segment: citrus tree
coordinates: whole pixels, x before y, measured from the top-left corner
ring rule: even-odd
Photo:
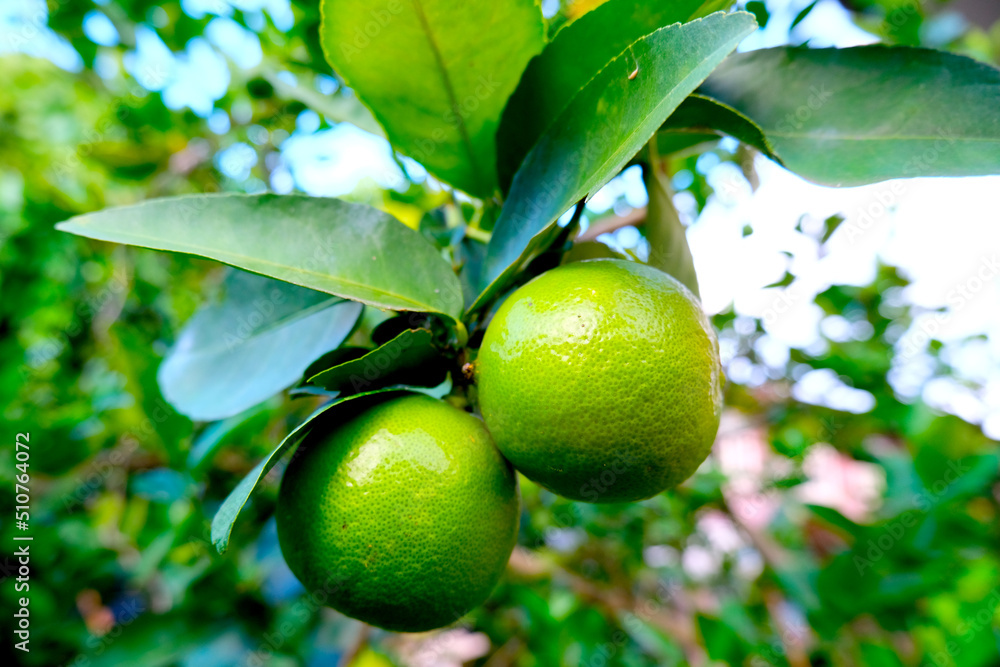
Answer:
[[[878,46],[843,49],[778,48],[732,53],[757,26],[751,13],[718,11],[729,3],[697,0],[650,4],[613,0],[552,32],[532,0],[508,0],[483,8],[465,3],[326,0],[320,41],[331,67],[358,95],[395,149],[456,190],[461,216],[439,222],[431,211],[414,230],[379,209],[336,199],[271,195],[205,195],[160,199],[72,218],[57,228],[91,238],[207,257],[253,273],[231,275],[223,300],[196,316],[158,373],[163,393],[181,412],[202,421],[229,418],[284,390],[331,399],[287,436],[233,491],[213,520],[212,539],[220,552],[227,550],[233,524],[260,480],[292,448],[331,430],[381,398],[417,391],[474,411],[478,402],[501,451],[528,477],[567,497],[608,502],[644,499],[682,481],[705,459],[719,424],[718,346],[707,324],[690,328],[676,306],[650,316],[676,293],[691,301],[698,288],[689,250],[664,177],[663,157],[726,133],[808,179],[833,186],[916,176],[1000,173],[1000,71],[967,58],[926,49]],[[642,165],[651,204],[644,225],[651,246],[641,289],[608,278],[610,252],[573,243],[586,199],[634,161]],[[333,605],[390,628],[423,629],[449,623],[469,609],[469,604],[408,622],[371,606],[391,606],[392,587],[383,583],[372,600],[356,603],[364,577],[399,569],[391,560],[348,578]],[[342,497],[325,495],[321,481],[296,483],[286,514],[297,536],[320,530],[320,516]],[[373,545],[337,545],[345,537],[326,531],[321,539],[287,538],[289,562],[311,563],[329,550],[359,559]],[[396,314],[372,329],[368,345],[344,347],[365,306]],[[365,531],[400,531],[374,498],[354,512],[369,517]],[[621,423],[589,423],[601,403],[615,403]],[[491,330],[490,315],[512,288],[541,274],[520,296],[508,300]],[[688,287],[657,290],[655,274],[669,274]],[[251,326],[245,337],[226,333],[228,323],[244,316]],[[497,568],[470,598],[481,603],[501,572]],[[334,478],[340,458],[305,468]],[[593,262],[574,272],[551,267],[583,258]],[[634,343],[645,338],[667,353],[649,355]],[[294,570],[315,586],[323,580],[303,564]],[[577,288],[594,294],[592,307],[581,306]],[[406,540],[381,545],[389,552],[409,549]],[[567,329],[577,318],[594,336]],[[439,588],[408,605],[430,604]],[[576,357],[583,374],[563,372]],[[446,533],[458,515],[430,532]],[[442,503],[444,490],[423,502]],[[336,438],[329,450],[350,447]],[[454,569],[480,567],[476,559]]]
[[[392,206],[296,195],[202,194],[160,199],[73,217],[59,228],[89,238],[205,257],[244,270],[227,273],[221,296],[194,315],[157,371],[158,386],[173,408],[195,421],[227,423],[282,391],[314,408],[233,490],[214,517],[210,539],[221,553],[227,549],[235,522],[266,475],[287,453],[324,442],[373,429],[383,411],[418,393],[438,401],[427,411],[454,410],[429,418],[436,426],[472,411],[486,417],[487,435],[527,478],[581,500],[638,500],[684,480],[708,452],[685,446],[686,469],[629,497],[607,495],[602,466],[614,466],[615,447],[566,488],[533,469],[532,437],[547,442],[561,428],[573,438],[650,430],[643,443],[655,442],[664,406],[629,400],[617,384],[566,385],[550,363],[526,373],[489,340],[525,332],[509,325],[512,310],[533,299],[552,301],[608,278],[585,275],[586,269],[631,262],[697,307],[698,284],[668,177],[674,166],[728,136],[814,182],[837,186],[919,176],[956,176],[999,173],[1000,71],[967,57],[902,44],[839,49],[776,48],[735,54],[762,14],[724,11],[730,2],[641,3],[611,0],[591,11],[546,22],[534,2],[496,2],[487,9],[447,2],[321,2],[325,20],[316,34],[329,66],[365,106],[343,109],[344,95],[304,103],[387,137],[407,168],[422,167],[442,184],[444,195],[420,193]],[[587,199],[627,167],[639,165],[650,201],[640,226],[649,244],[648,257],[625,257],[580,235]],[[315,520],[338,507],[335,498],[321,502],[324,473],[333,477],[345,467],[334,457],[312,470],[301,456],[288,465],[290,503],[317,516],[282,540],[290,566],[350,540],[337,534],[316,543]],[[610,358],[611,378],[622,384],[636,383],[652,397],[669,378],[646,377],[625,365],[644,361],[624,348]],[[699,617],[697,626],[719,660],[745,640],[716,619]],[[818,509],[821,520],[854,538],[859,549],[824,571],[831,573],[864,557],[865,529]],[[831,313],[861,302],[874,319],[880,287],[865,292],[833,291],[824,297]],[[792,410],[776,440],[791,452],[798,446],[791,432],[815,430],[815,424]],[[599,360],[604,349],[566,336],[549,350]],[[830,628],[852,615],[830,575],[822,583],[824,600],[835,600]],[[569,418],[545,398],[569,392],[567,404],[591,401],[591,412]],[[702,440],[715,436],[718,416],[715,409],[691,411]],[[710,329],[701,345],[679,346],[686,358],[716,354]],[[603,433],[599,405],[623,407],[619,422]],[[383,504],[355,505],[355,515],[377,519],[392,511]],[[761,652],[769,662],[793,661],[787,644]],[[527,436],[501,442],[536,407]],[[499,574],[494,567],[470,599],[480,603]],[[208,461],[225,439],[208,439],[196,458]],[[511,407],[513,416],[490,418],[491,368],[495,410]],[[280,90],[284,80],[266,76],[250,84]],[[899,415],[854,428],[886,430]],[[541,335],[559,333],[559,321],[541,319]],[[439,517],[451,527],[466,515],[448,516],[438,495]],[[492,461],[467,469],[470,484],[481,477]],[[579,277],[546,290],[539,286],[575,272]],[[645,306],[658,306],[663,295],[648,289]],[[391,628],[400,620],[369,615],[367,619]],[[557,451],[542,467],[566,468]],[[858,385],[871,380],[872,369],[857,368]],[[899,278],[886,271],[881,286],[896,286]],[[571,581],[588,596],[586,575]],[[683,623],[675,627],[682,642],[691,641]],[[505,558],[514,542],[496,539]],[[448,623],[467,606],[440,615]],[[386,584],[378,599],[390,599],[394,588]],[[438,440],[455,444],[461,437],[444,434]],[[140,155],[122,169],[142,168]],[[851,440],[850,428],[833,438]],[[789,591],[804,582],[783,581]]]

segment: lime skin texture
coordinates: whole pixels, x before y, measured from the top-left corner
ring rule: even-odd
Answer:
[[[602,259],[567,264],[542,274],[517,290],[502,304],[487,329],[475,365],[480,411],[501,452],[523,475],[555,493],[574,500],[604,503],[636,501],[653,496],[686,480],[708,456],[717,431],[722,407],[722,376],[716,336],[695,295],[668,274],[642,264],[620,260]]]
[[[283,476],[276,513],[279,543],[288,566],[308,591],[346,615],[391,631],[418,632],[446,626],[486,600],[504,570],[518,536],[519,498],[515,473],[496,448],[481,419],[428,396],[414,394],[388,400],[365,411],[327,433],[307,438],[300,446]]]

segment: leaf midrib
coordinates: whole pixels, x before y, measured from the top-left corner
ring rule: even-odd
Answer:
[[[175,248],[189,248],[194,250],[172,250],[176,252],[185,252],[213,259],[218,259],[222,257],[234,258],[274,267],[280,267],[299,274],[318,277],[371,291],[375,290],[372,286],[327,274],[295,267],[265,259],[248,256],[230,252],[222,253],[200,245],[189,243],[184,244],[177,244]],[[434,309],[430,304],[421,303],[381,288],[377,288],[383,293],[400,301],[421,308],[430,308],[437,312],[445,312]],[[65,231],[72,231],[72,226],[78,226],[86,231],[93,231],[88,229],[85,223],[79,222],[74,224],[66,222],[57,227]],[[131,232],[127,232],[132,238],[153,241],[159,241],[160,237],[150,236]],[[173,249],[146,245],[149,249],[164,250]],[[335,295],[344,298],[350,298],[342,295]],[[209,250],[216,254],[208,254]],[[313,289],[308,285],[300,285]]]
[[[341,297],[332,297],[287,315],[254,332],[245,339],[240,341],[235,348],[225,345],[213,345],[201,347],[191,353],[200,356],[213,356],[221,352],[227,352],[233,349],[244,347],[311,317],[337,305],[349,302]]]
[[[452,110],[456,117],[456,124],[467,153],[477,190],[482,187],[482,182],[480,170],[463,115],[460,113],[460,109],[450,76],[439,48],[436,39],[428,21],[422,5],[422,0],[412,0],[416,15],[421,24],[438,68],[440,76]]]
[[[860,142],[901,141],[939,141],[943,140],[951,143],[958,142],[980,143],[985,142],[1000,143],[1000,137],[959,137],[908,135],[874,136],[831,134],[785,132],[764,130],[765,135],[793,139],[807,139],[811,140],[820,139]]]

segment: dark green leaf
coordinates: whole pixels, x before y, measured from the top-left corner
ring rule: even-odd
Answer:
[[[760,28],[765,28],[770,17],[766,4],[759,0],[752,0],[746,3],[745,10],[753,14]]]
[[[164,397],[182,414],[199,421],[214,421],[240,413],[293,384],[316,356],[340,345],[353,329],[364,307],[327,294],[240,271],[231,271],[226,279],[224,299],[203,308],[192,317],[159,368],[157,378]]]
[[[302,375],[303,381],[333,367],[359,358],[370,352],[370,349],[360,347],[346,346],[329,351],[310,363]]]
[[[661,132],[676,132],[703,133],[707,130],[728,135],[759,150],[770,158],[780,162],[760,127],[737,110],[718,101],[701,95],[694,94],[685,99],[661,127]]]
[[[789,31],[793,30],[797,26],[810,14],[817,4],[819,0],[813,0],[813,2],[808,5],[797,14],[790,25]]]
[[[717,134],[691,130],[662,130],[657,133],[657,147],[658,153],[664,156],[677,153],[685,152],[705,144],[718,141],[721,137]]]
[[[672,189],[666,181],[666,177],[654,168],[645,168],[644,179],[648,195],[648,204],[645,224],[646,234],[650,247],[647,263],[671,275],[693,292],[696,296],[700,295],[693,260],[686,236],[686,229],[682,223],[672,200]]]
[[[496,131],[502,110],[528,61],[541,50],[544,43],[544,24],[538,5],[532,0],[509,0],[485,5],[454,0],[390,0],[374,3],[363,0],[323,0],[321,38],[328,62],[371,110],[396,148],[423,164],[438,177],[477,197],[492,197],[496,188]]]
[[[370,207],[334,199],[287,195],[227,195],[170,197],[78,216],[56,226],[60,230],[102,240],[204,256],[297,285],[389,309],[438,312],[457,320],[461,312],[462,294],[456,275],[433,247],[416,232],[389,215]]]
[[[765,288],[771,288],[786,287],[791,284],[795,280],[795,276],[786,270],[782,278],[775,282],[765,286]]]
[[[307,378],[307,383],[344,395],[367,391],[391,385],[436,386],[443,381],[447,373],[447,367],[441,360],[440,351],[433,343],[434,335],[429,329],[414,329],[405,331],[390,341],[359,358],[344,362]]]
[[[504,111],[497,137],[498,149],[498,169],[501,188],[505,193],[509,190],[515,173],[530,150],[590,80],[630,45],[661,27],[698,18],[732,5],[731,0],[673,0],[669,2],[636,2],[632,0],[610,0],[559,31],[541,54],[530,62]]]
[[[925,49],[876,45],[842,49],[773,48],[732,55],[710,76],[699,91],[739,110],[762,128],[776,154],[789,169],[817,183],[840,186],[859,185],[894,178],[933,176],[964,176],[1000,173],[1000,70],[962,56]]]
[[[843,223],[845,219],[842,215],[836,214],[825,219],[823,233],[820,240],[821,243],[826,243],[839,226]]]
[[[563,255],[561,263],[564,264],[592,259],[608,258],[615,259],[626,259],[626,257],[612,249],[606,245],[598,241],[583,241],[574,243],[570,250]]]
[[[719,13],[689,23],[660,29],[627,48],[585,86],[536,144],[517,173],[491,239],[486,260],[483,290],[472,309],[479,307],[506,283],[508,277],[548,234],[561,214],[577,201],[597,191],[624,166],[674,110],[729,52],[756,27],[752,15],[741,12],[730,14]]]

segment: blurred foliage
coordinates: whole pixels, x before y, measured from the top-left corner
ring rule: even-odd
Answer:
[[[735,439],[735,453],[764,442],[757,485],[747,488],[718,455],[677,491],[624,507],[566,502],[522,479],[523,511],[520,542],[507,575],[489,602],[455,629],[418,637],[371,634],[305,595],[282,561],[272,520],[280,469],[253,499],[225,557],[213,552],[208,521],[233,486],[320,400],[277,398],[221,423],[193,424],[173,411],[156,388],[156,369],[180,328],[222,276],[217,265],[191,257],[120,248],[52,232],[52,224],[79,213],[174,193],[261,190],[269,181],[280,147],[316,90],[316,76],[329,76],[316,41],[318,16],[312,2],[295,1],[296,26],[287,32],[236,8],[232,18],[260,33],[265,57],[257,72],[231,71],[229,90],[215,106],[229,114],[230,128],[219,134],[191,111],[172,111],[127,75],[98,76],[93,66],[100,57],[118,63],[133,46],[136,24],[153,25],[170,50],[182,51],[213,17],[191,18],[178,2],[118,0],[100,6],[122,37],[119,46],[96,46],[81,28],[91,3],[52,2],[49,24],[80,52],[86,67],[74,73],[23,55],[4,54],[0,74],[0,412],[5,453],[13,451],[14,433],[31,432],[31,654],[13,651],[10,615],[4,615],[4,651],[18,665],[327,665],[356,653],[354,665],[709,665],[956,665],[974,667],[1000,664],[1000,449],[975,426],[895,393],[887,378],[898,363],[897,341],[915,315],[899,294],[907,279],[885,265],[870,286],[833,285],[815,299],[824,313],[845,318],[859,334],[792,351],[782,365],[762,359],[763,322],[725,312],[714,319],[724,345],[749,373],[727,387],[727,413],[719,440]],[[894,43],[928,43],[992,60],[1000,54],[1000,26],[966,25],[954,35],[937,28],[948,5],[890,0],[845,0],[861,26]],[[472,214],[424,182],[385,192],[365,182],[350,196],[391,210],[444,246],[455,219]],[[795,400],[793,380],[820,370],[874,397],[874,409],[857,415]],[[716,193],[706,177],[705,153],[748,172],[741,152],[711,145],[703,154],[678,154],[671,161],[675,187],[701,210]],[[811,481],[810,456],[825,450],[844,478],[826,505],[805,503],[798,491]],[[246,180],[232,180],[218,169],[215,157],[237,141],[253,147],[259,157]],[[876,476],[877,497],[853,519],[837,509],[857,491],[850,478],[862,469]],[[16,562],[5,549],[2,605],[14,609]],[[2,542],[12,545],[14,493],[0,494]],[[298,82],[278,98],[273,75],[287,69]],[[5,489],[13,488],[14,458],[0,460]],[[932,376],[952,371],[931,345]],[[477,261],[473,243],[457,263]]]

